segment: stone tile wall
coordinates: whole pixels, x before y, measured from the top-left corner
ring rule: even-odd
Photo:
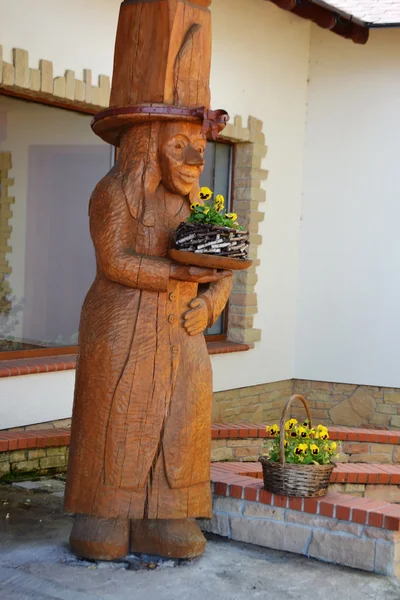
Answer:
[[[67,467],[69,446],[62,446],[60,447],[38,448],[23,450],[15,450],[7,452],[0,452],[0,480],[5,477],[27,473],[33,473],[37,475],[53,475],[57,473],[65,472]]]
[[[214,394],[213,423],[231,422],[270,423],[279,421],[285,401],[293,394],[301,394],[307,399],[314,421],[326,425],[332,425],[378,429],[400,429],[400,388],[392,388],[328,382],[323,382],[293,379],[225,391]],[[301,403],[295,403],[290,414],[302,420],[305,416]]]

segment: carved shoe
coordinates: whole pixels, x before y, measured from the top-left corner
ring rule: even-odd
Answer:
[[[129,551],[129,521],[116,519],[99,518],[86,515],[76,515],[70,538],[70,542],[71,550],[78,556],[86,559],[111,561],[120,559],[127,555]]]
[[[131,552],[138,553],[150,554],[168,558],[191,559],[199,556],[204,552],[206,545],[206,540],[195,520],[185,519],[157,520],[131,520]]]

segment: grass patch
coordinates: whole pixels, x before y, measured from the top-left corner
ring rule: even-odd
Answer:
[[[40,480],[41,476],[39,475],[38,471],[31,471],[27,472],[10,472],[6,474],[0,478],[0,483],[10,483],[22,481],[36,481]]]

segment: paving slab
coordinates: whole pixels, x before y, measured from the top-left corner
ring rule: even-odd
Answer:
[[[318,600],[400,600],[400,584],[395,580],[327,564],[303,557],[234,542],[211,536],[204,556],[198,560],[175,567],[171,560],[165,568],[130,570],[131,560],[115,564],[94,563],[78,560],[70,553],[67,542],[73,518],[62,513],[62,499],[52,494],[36,493],[0,485],[0,598],[6,600],[202,600],[297,600],[308,597]],[[29,496],[30,508],[24,505]]]
[[[37,492],[58,493],[61,498],[64,494],[65,487],[65,483],[62,481],[54,479],[40,479],[42,480],[28,481],[23,481],[11,483],[13,487],[27,491]]]

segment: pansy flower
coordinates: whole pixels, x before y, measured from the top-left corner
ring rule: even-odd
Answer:
[[[213,194],[213,192],[207,187],[201,187],[198,195],[201,200],[206,201],[210,200]]]
[[[292,418],[285,423],[285,427],[286,431],[289,431],[293,429],[296,424],[297,426],[298,421],[296,419]]]
[[[279,426],[276,424],[275,424],[268,428],[267,429],[267,430],[273,438],[275,436],[279,433]]]
[[[320,451],[318,446],[315,444],[311,444],[310,447],[311,454],[315,456],[319,454]]]

